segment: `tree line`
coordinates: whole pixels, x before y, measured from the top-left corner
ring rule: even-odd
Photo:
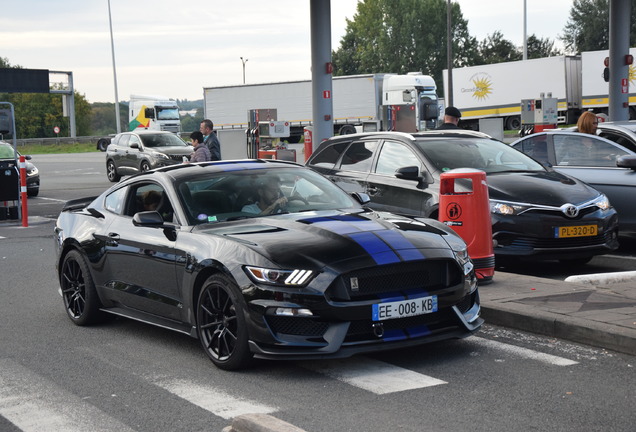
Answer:
[[[337,50],[331,52],[335,75],[349,75],[386,72],[401,74],[418,71],[432,76],[437,83],[442,83],[442,72],[447,66],[447,0],[361,0],[352,19],[347,21],[346,31]],[[527,54],[530,59],[566,54],[577,54],[584,51],[604,50],[609,48],[609,0],[574,0],[567,23],[558,38],[563,43],[564,53],[555,47],[556,40],[529,35],[527,42]],[[470,34],[459,4],[451,2],[451,19],[452,63],[454,68],[484,64],[521,60],[523,47],[516,46],[497,29],[480,41]],[[62,113],[62,95],[40,94],[0,94],[0,101],[10,102],[15,106],[17,136],[21,138],[54,137],[53,126],[61,127],[60,136],[69,136],[69,121]],[[89,103],[83,95],[75,91],[76,132],[78,136],[107,135],[116,131],[114,103]],[[204,111],[199,107],[196,116],[182,116],[182,131],[197,130]],[[128,130],[128,103],[120,102],[121,130]],[[630,47],[636,40],[636,0],[632,0],[632,11]],[[0,68],[13,67],[6,58],[0,57]],[[188,101],[180,101],[183,109],[192,109]]]

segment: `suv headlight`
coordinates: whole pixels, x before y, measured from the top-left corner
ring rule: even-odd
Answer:
[[[245,266],[245,270],[249,277],[255,282],[281,286],[303,286],[310,280],[314,272],[310,270],[293,269],[295,270],[275,269],[268,269],[259,267]]]
[[[157,158],[158,159],[169,159],[171,158],[167,155],[163,153],[157,152],[153,152],[153,156]]]

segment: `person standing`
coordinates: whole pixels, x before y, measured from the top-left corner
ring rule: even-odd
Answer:
[[[190,134],[191,143],[194,148],[194,152],[190,155],[190,162],[203,162],[211,160],[211,154],[207,146],[205,145],[203,135],[200,131],[195,131]]]
[[[437,128],[437,130],[455,129],[459,129],[458,124],[461,117],[461,112],[455,106],[450,106],[445,109],[444,123]]]
[[[220,143],[216,135],[213,130],[213,123],[210,119],[206,119],[201,122],[200,127],[200,131],[204,137],[204,143],[207,147],[211,155],[211,161],[221,160],[221,154]]]
[[[592,111],[586,111],[582,113],[577,122],[577,130],[578,132],[596,135],[598,124],[598,118]]]

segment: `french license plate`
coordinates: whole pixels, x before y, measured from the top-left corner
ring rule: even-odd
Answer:
[[[386,302],[372,305],[372,321],[378,321],[401,318],[419,315],[436,312],[438,309],[437,295],[431,296],[392,302]]]
[[[558,238],[585,237],[586,236],[596,236],[598,233],[598,225],[586,225],[582,226],[575,226],[555,227],[555,237]]]

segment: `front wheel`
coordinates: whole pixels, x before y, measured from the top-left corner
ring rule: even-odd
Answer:
[[[143,160],[140,166],[140,171],[143,172],[149,171],[151,168],[148,162]]]
[[[101,303],[97,294],[93,280],[85,260],[79,251],[73,249],[65,257],[61,268],[60,277],[60,284],[64,305],[68,316],[77,326],[83,326],[96,323],[104,320],[106,314],[99,310]]]
[[[225,370],[235,370],[247,367],[253,358],[248,346],[248,338],[243,306],[240,300],[238,288],[234,282],[224,275],[218,274],[210,277],[206,280],[199,296],[197,307],[197,332],[204,351],[216,366]]]
[[[109,160],[107,163],[107,177],[110,182],[118,182],[121,178],[121,177],[118,173],[115,165],[113,161]]]

